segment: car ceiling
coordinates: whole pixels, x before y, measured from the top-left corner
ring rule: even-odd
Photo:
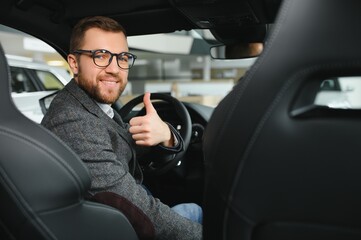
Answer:
[[[126,29],[128,36],[173,32],[179,30],[204,29],[210,28],[220,42],[227,42],[234,37],[228,33],[236,33],[241,29],[272,23],[276,15],[281,0],[135,0],[129,1],[117,0],[2,0],[0,11],[0,24],[15,28],[41,39],[51,45],[64,56],[67,54],[69,40],[71,29],[78,20],[86,16],[99,15],[112,17],[121,23]]]

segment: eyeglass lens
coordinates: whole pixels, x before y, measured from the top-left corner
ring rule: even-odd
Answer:
[[[117,63],[120,68],[127,69],[131,68],[134,62],[134,58],[132,54],[128,53],[113,54],[110,52],[106,50],[98,50],[93,53],[93,55],[94,63],[100,67],[104,67],[108,66],[111,62],[113,58],[114,55],[117,59]]]

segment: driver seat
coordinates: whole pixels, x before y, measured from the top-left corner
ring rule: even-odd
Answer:
[[[337,108],[315,105],[315,99],[323,81],[329,79],[348,77],[356,82],[357,86],[361,86],[361,0],[284,0],[264,51],[244,77],[216,108],[207,126],[204,137],[205,170],[204,221],[203,229],[204,239],[227,240],[265,239],[270,240],[312,240],[361,239],[361,110]]]
[[[3,50],[0,44],[0,107],[3,111],[0,115],[0,229],[0,239],[117,239],[132,240],[138,239],[137,235],[127,218],[119,211],[112,207],[86,200],[87,192],[90,187],[90,176],[86,167],[73,151],[46,129],[23,116],[14,105],[11,97],[9,68]]]

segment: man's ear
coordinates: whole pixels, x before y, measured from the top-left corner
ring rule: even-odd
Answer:
[[[75,55],[74,54],[70,54],[67,56],[67,60],[70,68],[74,75],[75,76],[77,76],[79,68],[78,65],[77,59]]]

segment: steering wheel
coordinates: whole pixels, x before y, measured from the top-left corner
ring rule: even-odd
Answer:
[[[178,130],[182,138],[183,138],[184,150],[176,154],[172,157],[168,159],[162,161],[158,160],[152,161],[143,166],[142,166],[145,173],[158,175],[163,174],[171,169],[176,166],[183,157],[190,143],[192,129],[192,125],[190,116],[186,108],[179,100],[175,98],[170,95],[158,93],[151,93],[151,100],[161,100],[170,105],[174,110],[177,116],[181,123],[181,128]],[[144,94],[133,99],[127,103],[120,109],[116,109],[124,121],[127,122],[134,116],[129,116],[133,108],[139,104],[144,102],[143,101]],[[157,104],[153,106],[157,109]],[[141,115],[142,111],[137,114]]]

